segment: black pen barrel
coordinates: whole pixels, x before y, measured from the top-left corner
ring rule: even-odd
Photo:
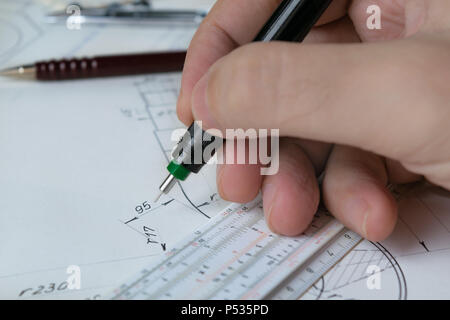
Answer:
[[[283,0],[267,22],[255,38],[254,42],[264,42],[276,40],[294,42],[303,40],[330,4],[332,0]],[[207,140],[198,138],[196,139],[184,139],[185,143],[177,147],[177,152],[183,155],[185,154],[189,155],[194,154],[193,150],[197,147],[201,145],[202,151],[213,142],[217,143],[219,139]],[[203,159],[203,162],[194,164],[195,165],[179,163],[191,172],[197,173],[209,159]],[[196,125],[194,122],[189,128],[187,132],[193,132]],[[203,130],[201,134],[209,136]]]
[[[262,41],[264,42],[276,40],[281,41],[302,41],[333,0],[284,0],[275,11],[267,22],[255,38],[254,41]]]

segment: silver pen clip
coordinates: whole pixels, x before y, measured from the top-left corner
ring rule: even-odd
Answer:
[[[152,8],[151,2],[147,0],[136,0],[138,1],[115,2],[103,7],[84,7],[77,3],[73,3],[67,6],[66,10],[48,13],[46,19],[46,23],[58,23],[70,21],[75,24],[83,24],[87,23],[94,24],[149,24],[178,26],[189,25],[198,25],[203,19],[206,16],[207,12],[203,10],[175,9],[174,10],[156,9]]]

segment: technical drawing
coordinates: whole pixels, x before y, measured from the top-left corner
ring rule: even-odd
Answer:
[[[126,117],[133,117],[139,121],[147,121],[151,127],[160,150],[168,163],[170,159],[171,150],[175,144],[171,137],[174,130],[183,128],[177,117],[175,108],[178,95],[181,77],[179,73],[162,75],[149,75],[134,82],[134,86],[144,103],[145,109],[121,109],[122,114]],[[205,218],[205,222],[222,208],[226,206],[225,202],[218,197],[215,182],[211,177],[215,176],[212,171],[216,170],[214,166],[206,166],[206,170],[191,176],[186,182],[178,182],[178,190],[180,191],[164,197],[162,204],[148,204],[153,207],[142,214],[138,214],[119,221],[130,229],[142,235],[151,244],[161,245],[161,249],[165,251],[167,247],[163,241],[154,238],[164,238],[163,234],[156,235],[156,232],[144,232],[146,228],[155,228],[152,219],[158,211],[167,206],[169,210],[188,210]],[[191,192],[191,188],[195,188],[195,198]],[[166,170],[163,166],[160,170]]]
[[[303,298],[308,299],[408,299],[408,280],[398,260],[412,256],[418,256],[422,255],[425,260],[427,255],[433,252],[450,250],[449,220],[450,216],[450,194],[441,188],[421,183],[413,185],[396,187],[391,190],[397,200],[399,208],[399,221],[393,235],[387,240],[381,243],[375,243],[365,240],[352,251],[339,263],[315,284]],[[368,290],[366,283],[370,275],[367,271],[370,265],[378,265],[380,275],[388,285],[379,290]]]
[[[2,132],[9,138],[2,140],[2,182],[0,188],[4,197],[0,205],[3,217],[1,261],[8,261],[0,269],[0,297],[11,299],[61,298],[70,299],[96,298],[115,287],[121,279],[137,272],[197,225],[203,223],[227,205],[218,197],[215,182],[214,166],[205,166],[203,170],[177,186],[170,195],[141,213],[133,209],[147,200],[160,178],[154,175],[164,174],[164,157],[167,162],[175,141],[170,140],[173,130],[183,127],[176,117],[175,106],[180,84],[181,74],[172,74],[101,79],[52,84],[1,79]],[[408,190],[392,190],[398,196],[400,216],[395,232],[389,239],[380,243],[363,242],[321,279],[304,298],[309,299],[371,299],[450,298],[450,280],[448,276],[450,265],[450,197],[448,192],[437,187],[418,186]],[[17,0],[0,2],[0,65],[5,68],[11,64],[30,62],[47,57],[97,54],[123,50],[178,49],[189,41],[193,30],[133,30],[135,40],[129,47],[117,44],[119,30],[113,28],[85,29],[79,33],[71,33],[69,38],[63,26],[51,28],[38,23],[40,10],[34,1]],[[66,267],[75,263],[82,268],[82,290],[68,290]],[[382,290],[368,290],[366,283],[368,278],[367,267],[373,264],[379,266],[382,279]],[[137,46],[146,41],[146,48]],[[47,101],[46,96],[56,97]],[[122,30],[122,36],[130,31]]]
[[[316,283],[303,298],[306,299],[356,299],[361,298],[378,299],[398,299],[403,300],[407,299],[407,286],[405,276],[400,266],[393,256],[379,243],[364,241],[354,249],[339,263]],[[375,265],[379,267],[379,271],[384,279],[389,279],[389,282],[397,285],[384,288],[384,290],[378,290],[368,291],[371,296],[359,297],[353,295],[357,289],[366,291],[366,282],[370,275],[367,271],[370,265]]]
[[[8,3],[2,2],[0,5],[0,41],[2,45],[0,47],[0,65],[4,65],[16,53],[20,50],[23,50],[37,40],[43,35],[43,29],[33,20],[32,16],[24,2],[23,6],[12,5]]]
[[[171,134],[174,130],[179,129],[184,127],[178,119],[176,113],[176,103],[180,88],[181,80],[181,75],[178,73],[155,77],[148,77],[144,80],[136,84],[138,90],[141,97],[145,102],[146,110],[154,128],[154,133],[159,145],[169,163],[170,157],[170,153],[176,142],[170,139]],[[204,212],[205,207],[216,201],[221,201],[217,196],[216,187],[207,182],[204,173],[200,172],[198,175],[203,178],[201,184],[197,181],[192,182],[192,178],[183,183],[177,182],[183,195],[192,207],[208,219],[211,216]],[[189,187],[185,189],[185,185],[191,185],[197,187],[206,186],[206,194],[209,198],[202,199],[197,203],[192,202],[188,194]],[[214,170],[214,166],[210,166],[210,169]]]

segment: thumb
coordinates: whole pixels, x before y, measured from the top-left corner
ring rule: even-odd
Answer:
[[[275,42],[269,43],[254,43],[240,48],[216,62],[195,87],[192,99],[193,114],[196,120],[202,120],[206,128],[212,127],[222,130],[229,128],[269,128],[280,129],[280,135],[354,146],[398,160],[419,156],[414,153],[425,147],[447,127],[449,116],[448,100],[450,96],[447,84],[450,78],[447,72],[450,60],[445,44],[435,37],[431,39],[412,39],[370,44],[324,44],[316,45]]]

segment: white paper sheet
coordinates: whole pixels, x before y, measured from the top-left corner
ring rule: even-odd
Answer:
[[[172,131],[183,126],[176,118],[175,104],[180,82],[180,73],[173,74],[45,83],[1,78],[0,83],[0,260],[0,298],[92,298],[146,264],[155,256],[168,249],[171,244],[207,220],[206,215],[213,215],[226,204],[216,196],[214,167],[209,167],[183,184],[183,191],[177,186],[170,197],[162,198],[164,205],[151,203],[158,192],[158,187],[166,174],[167,156],[174,143],[170,140]],[[0,53],[2,67],[51,57],[103,53],[186,48],[195,29],[174,29],[98,27],[83,28],[79,31],[67,31],[64,26],[39,25],[39,30],[26,26],[37,22],[32,19],[41,7],[24,3],[0,8],[0,22],[6,21],[26,37],[18,37],[16,43]],[[81,273],[81,290],[68,290],[66,268],[71,265],[79,265]],[[10,42],[12,34],[7,32],[0,37],[0,43]],[[145,210],[141,215],[135,208],[139,205]]]
[[[173,145],[169,138],[173,129],[181,127],[175,115],[175,104],[180,78],[179,74],[160,75],[45,83],[0,78],[0,298],[15,299],[96,299],[147,265],[157,255],[207,220],[204,214],[212,216],[227,205],[216,196],[214,167],[209,166],[183,184],[183,191],[177,185],[171,198],[163,198],[159,206],[149,202],[151,209],[139,215],[135,208],[155,197],[160,181],[164,178],[168,152]],[[400,220],[393,235],[381,244],[362,243],[310,290],[305,298],[349,299],[450,298],[450,198],[448,193],[436,188],[416,189],[400,199]],[[106,27],[85,27],[77,31],[69,31],[63,26],[42,25],[42,14],[60,1],[47,1],[47,6],[24,0],[0,2],[0,68],[55,57],[186,48],[194,29],[164,29],[110,26]],[[72,265],[80,266],[81,290],[69,290],[67,268]],[[367,284],[370,276],[367,268],[372,265],[380,266],[381,289],[368,290]]]
[[[418,185],[409,190],[404,190],[398,195],[399,211],[399,219],[395,231],[387,240],[380,243],[372,243],[368,241],[364,241],[358,246],[316,284],[304,298],[311,299],[450,299],[450,276],[448,271],[450,267],[450,193],[437,187],[422,185]],[[374,279],[379,276],[379,287],[374,285]],[[378,270],[371,270],[370,266],[377,266]]]

